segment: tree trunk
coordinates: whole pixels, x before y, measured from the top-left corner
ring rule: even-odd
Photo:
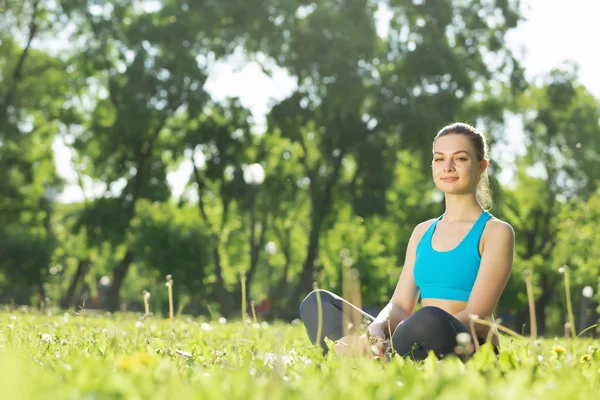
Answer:
[[[115,269],[113,275],[112,283],[107,293],[107,307],[109,311],[114,312],[120,309],[120,290],[123,282],[130,266],[133,260],[133,252],[128,249],[125,255],[119,264]]]
[[[69,309],[74,305],[75,301],[75,297],[76,289],[79,284],[85,277],[89,271],[90,264],[88,259],[82,260],[80,258],[77,268],[76,272],[64,296],[61,300],[60,306],[64,309]]]
[[[232,298],[230,293],[226,290],[223,278],[222,271],[221,260],[219,252],[219,244],[217,239],[214,242],[213,254],[213,258],[215,266],[216,283],[215,284],[215,292],[217,300],[220,306],[220,311],[222,315],[228,315],[232,312],[233,308],[233,303]]]
[[[281,304],[283,299],[283,295],[287,284],[288,277],[290,264],[291,264],[290,259],[286,257],[283,273],[279,281],[275,287],[272,298],[270,299],[273,305],[279,305],[284,306],[284,304]],[[277,307],[282,309],[284,307]]]
[[[553,290],[553,285],[550,285],[548,281],[548,274],[542,274],[541,276],[540,285],[542,289],[542,293],[538,300],[535,303],[537,323],[537,332],[539,336],[545,336],[547,328],[546,321],[546,317],[545,310],[552,296]]]
[[[291,299],[299,301],[311,291],[313,286],[314,263],[317,258],[320,238],[321,225],[323,220],[321,216],[317,216],[318,212],[313,208],[313,213],[312,224],[306,258],[303,267],[298,285]]]
[[[256,272],[257,267],[261,249],[262,249],[265,241],[265,237],[267,229],[267,212],[265,212],[261,221],[261,232],[259,237],[258,242],[256,242],[255,235],[255,230],[256,220],[254,210],[252,211],[251,226],[251,238],[250,242],[251,250],[251,263],[250,268],[246,276],[247,294],[249,295],[254,276]]]
[[[317,174],[315,171],[309,172],[310,181],[311,201],[312,216],[311,221],[311,229],[306,257],[298,285],[291,298],[295,301],[299,301],[312,290],[314,276],[314,264],[318,254],[320,237],[322,224],[329,212],[333,203],[333,189],[339,178],[340,170],[345,153],[343,149],[335,161],[333,172],[327,178],[324,183],[323,192],[323,197],[320,196],[321,191],[317,185],[316,178]]]

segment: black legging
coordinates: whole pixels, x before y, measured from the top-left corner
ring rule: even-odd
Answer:
[[[456,336],[460,333],[471,334],[467,327],[450,314],[440,308],[428,306],[421,308],[410,316],[397,326],[392,335],[392,345],[395,352],[402,356],[407,356],[415,360],[424,360],[427,356],[429,351],[433,351],[439,359],[449,354],[455,354],[455,349],[457,345]],[[335,294],[325,290],[318,290],[322,308],[322,319],[321,346],[327,353],[327,348],[324,338],[326,337],[333,341],[339,340],[344,334],[342,303],[348,304],[351,312],[359,312],[368,319],[374,320],[374,317],[359,309]],[[318,325],[318,312],[317,291],[312,291],[303,301],[300,306],[300,315],[312,344],[316,344]],[[480,344],[484,339],[478,338]],[[465,361],[464,356],[459,357]]]

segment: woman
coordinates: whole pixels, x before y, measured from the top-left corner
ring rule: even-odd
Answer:
[[[349,304],[351,309],[373,320],[368,327],[368,335],[372,341],[377,338],[388,340],[398,354],[422,361],[431,350],[440,358],[455,351],[458,333],[470,334],[470,316],[475,315],[482,319],[491,317],[512,270],[514,251],[514,232],[510,225],[494,217],[486,209],[492,204],[487,174],[489,156],[485,137],[472,126],[460,122],[444,127],[437,135],[433,143],[432,173],[435,184],[445,195],[445,213],[438,218],[425,221],[415,227],[407,247],[405,263],[391,300],[375,319]],[[312,343],[319,342],[326,352],[324,336],[341,344],[357,345],[357,341],[343,336],[342,319],[342,303],[346,301],[324,289],[309,294],[300,306],[300,314]],[[489,336],[497,351],[498,331],[490,333],[488,326],[475,324],[476,339],[482,344]],[[317,339],[318,323],[318,303],[322,308],[321,338]],[[422,308],[414,312],[420,294]],[[366,344],[358,341],[362,348]]]

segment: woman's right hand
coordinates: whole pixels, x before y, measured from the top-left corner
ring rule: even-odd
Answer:
[[[383,321],[374,320],[370,325],[369,325],[367,329],[369,336],[370,339],[372,340],[377,337],[378,337],[384,340],[386,339],[386,331],[387,323]]]

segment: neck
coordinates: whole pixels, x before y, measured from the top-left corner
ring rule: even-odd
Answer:
[[[476,194],[463,194],[459,195],[455,194],[449,195],[445,195],[445,207],[444,220],[451,222],[476,219],[482,214],[483,210],[477,199]]]

